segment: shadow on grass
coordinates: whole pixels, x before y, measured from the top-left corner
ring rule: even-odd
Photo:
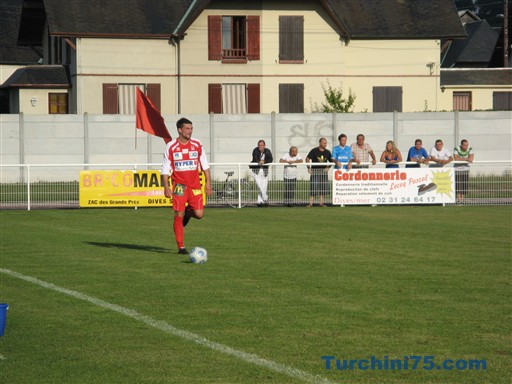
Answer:
[[[99,247],[110,248],[126,249],[144,251],[150,252],[165,253],[169,253],[169,250],[165,248],[159,247],[142,245],[132,244],[117,243],[99,242],[84,242],[87,244]]]

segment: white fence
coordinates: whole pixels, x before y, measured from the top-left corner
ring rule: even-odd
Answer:
[[[147,163],[143,164],[24,164],[0,165],[0,209],[26,209],[79,208],[79,175],[81,170],[160,170],[160,163]],[[512,161],[480,161],[472,163],[469,174],[468,189],[463,203],[469,205],[499,205],[512,204]],[[247,163],[212,163],[211,167],[212,181],[215,192],[208,200],[207,205],[213,207],[257,207],[258,188]],[[306,164],[297,164],[298,176],[292,199],[285,200],[283,176],[284,164],[276,163],[269,165],[267,192],[269,206],[305,206],[309,203],[310,189],[310,177]],[[332,200],[332,175],[330,172],[325,201],[329,206]],[[369,165],[370,169],[385,168],[384,164],[380,163],[374,166]],[[405,162],[400,164],[400,168],[405,167]],[[448,166],[453,168],[453,162]]]

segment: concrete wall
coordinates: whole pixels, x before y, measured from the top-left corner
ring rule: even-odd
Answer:
[[[202,141],[211,163],[242,163],[251,161],[251,152],[259,139],[264,139],[277,160],[293,145],[297,146],[301,155],[306,156],[310,149],[317,146],[319,137],[327,137],[329,149],[338,144],[337,137],[342,132],[348,135],[348,143],[354,142],[357,133],[363,133],[379,158],[387,140],[394,139],[404,156],[417,138],[421,138],[427,151],[432,147],[436,139],[441,138],[450,150],[464,138],[469,140],[476,153],[475,161],[512,160],[512,112],[508,111],[493,112],[378,113],[330,114],[257,114],[235,115],[186,115],[194,124],[194,136]],[[135,115],[16,115],[0,115],[1,164],[48,164],[161,163],[164,141],[135,129]],[[180,116],[163,115],[172,137],[176,136],[175,122]]]

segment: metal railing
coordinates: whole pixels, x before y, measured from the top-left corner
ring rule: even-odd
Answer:
[[[78,178],[81,170],[160,170],[160,164],[144,163],[146,164],[24,164],[0,165],[0,209],[26,209],[79,208],[80,183]],[[213,195],[208,198],[207,205],[213,207],[253,207],[258,205],[258,186],[249,163],[211,163]],[[512,161],[481,161],[471,164],[464,204],[469,205],[501,205],[512,204]],[[285,164],[275,163],[269,165],[267,181],[267,206],[304,206],[308,204],[310,192],[310,178],[308,168],[311,164],[297,164],[297,176],[293,196],[285,196],[285,186],[283,175]],[[325,203],[330,204],[332,198],[331,193],[332,174],[330,174],[326,187]],[[369,165],[370,169],[384,168],[384,164],[380,163],[374,166]],[[405,162],[400,164],[400,168],[405,167]],[[450,163],[447,167],[453,167],[454,163]],[[319,166],[325,167],[325,163]]]

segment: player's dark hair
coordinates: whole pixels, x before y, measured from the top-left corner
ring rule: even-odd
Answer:
[[[340,134],[338,137],[338,140],[341,140],[341,138],[346,137],[344,138],[348,137],[344,134]]]
[[[420,143],[422,144],[422,140],[420,139],[416,139],[415,142],[415,144]]]
[[[181,118],[177,121],[176,125],[178,129],[183,127],[186,124],[192,124],[192,122],[186,118]]]
[[[462,147],[463,144],[468,142],[468,140],[464,139],[463,139],[460,144]]]

